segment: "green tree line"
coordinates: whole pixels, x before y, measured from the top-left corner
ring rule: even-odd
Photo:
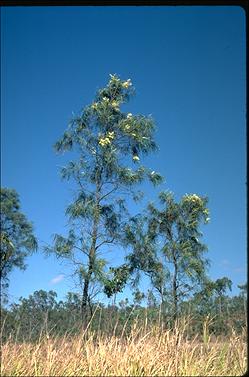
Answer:
[[[57,295],[55,291],[45,291],[41,290],[35,292],[27,298],[20,298],[18,302],[13,304],[8,308],[1,308],[2,330],[2,342],[10,338],[20,342],[27,341],[36,341],[42,336],[62,336],[66,334],[74,335],[79,333],[82,329],[81,306],[81,295],[71,292],[67,293],[65,301],[57,300]],[[204,321],[209,320],[209,334],[216,336],[228,336],[234,331],[239,335],[246,325],[246,313],[245,309],[247,305],[246,285],[240,286],[240,292],[237,296],[229,297],[226,293],[227,289],[219,290],[220,280],[214,282],[212,292],[209,288],[207,296],[195,294],[191,299],[183,301],[179,304],[178,320],[185,318],[188,324],[185,335],[189,338],[202,335]],[[146,321],[151,329],[159,325],[164,329],[173,328],[174,324],[167,308],[163,308],[150,289],[149,290],[144,293],[138,291],[134,292],[131,302],[127,299],[120,301],[117,305],[111,304],[95,303],[93,307],[94,313],[89,329],[93,333],[102,333],[109,336],[115,332],[115,336],[128,335],[135,324],[142,327]]]

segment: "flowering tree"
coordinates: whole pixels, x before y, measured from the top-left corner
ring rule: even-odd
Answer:
[[[206,279],[206,268],[208,264],[208,260],[204,257],[204,252],[208,249],[200,240],[202,234],[199,229],[201,222],[208,223],[209,219],[208,215],[207,198],[201,197],[195,194],[187,194],[183,196],[179,203],[175,201],[172,193],[168,192],[163,192],[159,194],[160,202],[164,207],[158,210],[153,204],[149,204],[147,216],[135,217],[126,227],[126,243],[132,247],[132,251],[128,257],[131,267],[131,272],[140,271],[145,272],[151,279],[153,285],[160,294],[162,301],[172,302],[173,311],[173,318],[176,319],[178,314],[179,301],[196,288],[201,287],[201,285]]]
[[[76,161],[70,161],[67,166],[62,168],[62,178],[73,179],[77,186],[75,198],[66,211],[70,221],[70,228],[68,236],[55,235],[53,247],[46,250],[55,252],[58,257],[70,259],[75,267],[75,272],[81,280],[83,292],[82,299],[82,311],[85,312],[90,299],[89,290],[91,283],[98,281],[103,286],[108,280],[107,267],[107,261],[101,254],[101,250],[106,250],[106,247],[121,245],[123,225],[128,217],[127,196],[132,197],[137,201],[143,194],[135,189],[137,185],[147,178],[155,185],[162,181],[162,177],[141,164],[142,157],[156,149],[156,145],[153,138],[154,126],[153,120],[149,117],[121,112],[121,105],[128,102],[134,91],[131,79],[124,81],[115,75],[110,75],[110,79],[106,87],[99,90],[93,103],[85,107],[81,114],[72,121],[60,140],[55,145],[56,152],[64,152],[73,149],[79,153]],[[116,285],[117,290],[121,289],[122,285]]]

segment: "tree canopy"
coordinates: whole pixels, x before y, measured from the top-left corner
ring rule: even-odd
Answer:
[[[160,192],[159,197],[162,208],[157,208],[152,202],[148,206],[147,214],[143,216],[136,216],[126,227],[126,244],[131,247],[131,252],[127,258],[131,267],[131,271],[142,271],[150,277],[153,286],[161,296],[162,302],[172,303],[173,309],[173,315],[177,316],[179,301],[191,292],[200,287],[207,278],[206,271],[209,263],[204,254],[207,250],[206,245],[201,242],[202,234],[200,230],[200,226],[202,222],[207,223],[209,220],[209,212],[207,206],[207,198],[199,196],[195,194],[185,194],[178,203],[174,199],[172,192]]]
[[[6,188],[1,188],[1,262],[1,267],[0,272],[2,288],[8,286],[8,277],[13,268],[25,269],[25,259],[29,254],[37,249],[37,241],[34,235],[33,226],[27,219],[25,215],[20,210],[20,202],[18,194],[15,190]]]

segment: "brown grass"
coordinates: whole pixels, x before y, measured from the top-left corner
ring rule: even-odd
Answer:
[[[179,328],[162,331],[159,327],[149,330],[137,328],[135,324],[130,336],[117,337],[91,333],[83,333],[73,338],[68,335],[63,338],[44,336],[36,344],[26,343],[18,344],[11,339],[2,346],[1,376],[8,376],[144,376],[241,376],[246,372],[247,364],[246,343],[242,336],[238,337],[234,334],[228,339],[222,342],[218,339],[211,341],[211,337],[204,333],[201,343],[196,338],[189,341],[183,338],[183,331]]]

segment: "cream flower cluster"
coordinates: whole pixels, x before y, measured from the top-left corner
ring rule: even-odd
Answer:
[[[116,101],[112,101],[111,104],[114,108],[118,108],[119,104],[120,103]]]
[[[124,127],[124,130],[129,132],[130,130],[131,132],[131,125],[128,123],[126,123]],[[126,118],[129,120],[131,119],[133,115],[131,114],[133,113],[128,113]],[[137,133],[132,132],[131,135],[134,137],[138,136],[135,134]]]
[[[119,102],[118,101],[114,101],[110,102],[110,99],[107,97],[103,97],[103,102],[105,103],[109,103],[112,105],[110,106],[117,107],[119,106]]]
[[[120,79],[115,75],[117,74],[111,75],[113,74],[108,75],[111,77],[111,81],[120,81]]]
[[[99,144],[103,147],[107,145],[110,145],[112,140],[113,140],[115,136],[114,131],[110,132],[108,132],[105,137],[101,137],[99,141]]]
[[[203,212],[207,217],[205,219],[206,222],[208,223],[210,220],[209,216],[208,218],[209,212],[209,211],[206,207],[206,210],[205,208]]]
[[[134,155],[133,158],[134,161],[139,161],[141,159],[136,155]]]
[[[97,110],[98,105],[99,104],[95,102],[91,105],[92,109]]]
[[[126,80],[128,81],[123,82],[122,87],[126,89],[127,89],[132,85],[131,80],[131,79]]]
[[[127,80],[122,83],[122,87],[126,89],[128,89],[132,84],[131,79],[129,79]],[[118,82],[122,81],[114,74],[115,75],[110,74],[111,79],[110,81]]]
[[[110,102],[110,99],[107,97],[103,97],[102,101],[103,101],[104,104],[108,104],[109,103],[113,108],[117,109],[119,105],[119,102],[118,101],[114,101]],[[91,106],[91,107],[93,110],[97,110],[99,106],[100,105],[102,104],[98,102],[94,102]]]
[[[184,199],[186,200],[184,201],[195,203],[200,203],[202,201],[200,197],[198,195],[194,194],[190,195],[186,194]]]
[[[130,124],[126,124],[124,127],[124,130],[128,132],[133,131],[131,129],[131,125]],[[135,132],[131,132],[130,135],[134,137],[134,138],[138,136],[137,135]]]
[[[108,103],[110,103],[112,107],[117,108],[119,106],[119,102],[114,100],[110,102],[110,99],[107,97],[103,97],[103,102],[107,104]]]

